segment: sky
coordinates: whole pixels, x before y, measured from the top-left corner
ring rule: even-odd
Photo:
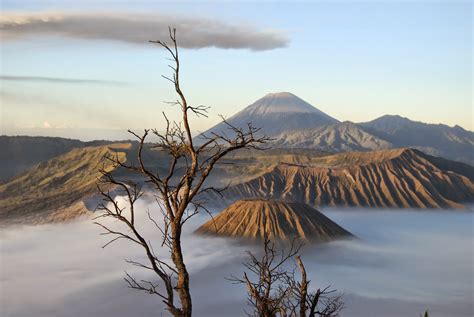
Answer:
[[[126,129],[163,128],[162,110],[172,119],[178,119],[178,111],[163,102],[175,99],[172,86],[160,76],[169,74],[166,52],[147,40],[166,39],[168,25],[177,26],[182,68],[181,82],[191,104],[211,106],[209,118],[192,119],[194,131],[202,131],[219,122],[218,115],[231,116],[268,93],[284,91],[291,92],[328,114],[342,121],[366,122],[386,114],[396,114],[418,121],[456,125],[473,131],[472,82],[472,1],[369,1],[241,2],[218,1],[205,2],[115,1],[43,1],[3,0],[0,24],[1,55],[0,80],[0,134],[25,134],[58,135],[81,138],[114,138],[112,131],[122,131]]]

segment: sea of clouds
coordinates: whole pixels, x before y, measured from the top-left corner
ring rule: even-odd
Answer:
[[[345,309],[341,316],[375,316],[382,317],[417,316],[428,308],[433,316],[473,316],[473,265],[474,249],[472,212],[436,211],[369,210],[355,209],[325,209],[325,214],[360,238],[349,241],[338,241],[322,245],[306,245],[301,253],[313,286],[323,287],[329,285],[344,293]],[[73,223],[14,227],[0,231],[0,315],[5,317],[22,316],[30,317],[109,316],[169,316],[157,297],[129,289],[123,280],[124,270],[138,278],[148,278],[150,274],[125,263],[124,259],[144,260],[141,249],[125,241],[120,241],[105,248],[101,248],[110,238],[98,234],[103,231],[89,219],[82,219]],[[234,285],[226,279],[232,275],[241,276],[247,250],[258,251],[259,246],[228,239],[196,236],[192,231],[210,218],[203,214],[196,217],[186,225],[183,241],[186,260],[189,266],[195,316],[244,316],[247,308],[245,288],[241,285]],[[155,251],[166,257],[166,252],[159,249],[159,235],[147,221],[141,221],[140,225],[147,238],[155,243]],[[150,201],[142,201],[139,210],[157,212],[156,205]],[[106,219],[108,225],[118,225]]]

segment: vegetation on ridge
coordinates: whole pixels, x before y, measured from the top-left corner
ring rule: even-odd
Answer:
[[[104,160],[104,155],[113,154],[125,160],[126,156],[124,150],[129,149],[132,144],[115,144],[112,145],[78,148],[48,161],[39,164],[32,169],[7,183],[0,186],[0,220],[4,223],[26,222],[29,220],[36,223],[54,221],[49,215],[56,214],[60,210],[70,206],[87,197],[96,193],[96,179],[101,176],[98,169],[102,166],[111,172],[114,168],[110,163]],[[82,214],[88,211],[84,208],[78,208],[77,212]],[[78,217],[72,213],[71,218]],[[67,220],[62,217],[58,218],[62,220]]]

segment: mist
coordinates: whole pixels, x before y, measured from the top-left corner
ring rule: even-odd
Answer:
[[[332,242],[324,245],[306,245],[301,252],[313,287],[331,286],[344,294],[345,308],[341,316],[381,316],[386,317],[417,316],[428,308],[432,316],[473,316],[473,260],[474,252],[472,212],[440,211],[337,209],[325,209],[323,213],[357,236],[357,240]],[[100,236],[101,229],[89,219],[82,219],[72,223],[14,227],[2,230],[0,234],[1,251],[0,268],[0,316],[98,316],[169,316],[156,295],[150,295],[127,288],[123,279],[124,270],[138,278],[146,277],[150,274],[125,263],[124,259],[143,260],[141,249],[125,241],[119,241],[103,249],[108,237]],[[188,223],[184,235],[184,250],[191,277],[191,288],[195,316],[244,316],[247,308],[245,286],[233,284],[226,279],[232,275],[241,276],[247,250],[258,251],[259,246],[228,239],[196,236],[191,232],[210,217],[203,214],[196,217]],[[156,240],[155,247],[159,254],[159,235],[144,221],[142,227],[148,239]],[[140,210],[156,211],[156,207],[152,202],[142,201]]]

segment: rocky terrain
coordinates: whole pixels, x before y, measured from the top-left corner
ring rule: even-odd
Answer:
[[[218,187],[229,187],[224,193],[224,200],[211,196],[211,202],[222,207],[241,198],[281,199],[302,202],[315,206],[426,208],[463,208],[474,201],[474,168],[470,165],[445,159],[474,163],[474,133],[461,128],[417,122],[398,116],[384,116],[366,123],[341,122],[314,107],[297,96],[287,92],[268,94],[228,119],[230,124],[243,129],[249,122],[273,139],[266,151],[248,150],[238,151],[224,158],[216,166],[206,184]],[[0,136],[0,145],[3,150],[0,154],[0,224],[19,222],[33,223],[63,221],[88,213],[88,200],[97,193],[95,183],[98,176],[98,165],[103,163],[103,154],[116,151],[131,164],[136,164],[137,142],[118,143],[103,141],[84,142],[61,138]],[[157,172],[164,173],[169,166],[166,154],[146,144],[143,154],[144,163]],[[206,131],[207,135],[215,132],[232,133],[222,122]],[[132,178],[138,182],[144,180],[121,169],[115,171],[117,177]],[[177,163],[177,172],[183,171],[185,164],[184,160]]]
[[[202,234],[233,237],[240,237],[253,239],[258,238],[263,238],[266,233],[270,239],[286,240],[290,240],[296,237],[307,241],[320,242],[352,237],[350,233],[310,206],[303,203],[289,202],[260,199],[248,199],[236,201],[218,215],[197,229],[195,233]]]
[[[474,168],[469,165],[428,155],[414,149],[399,149],[364,152],[347,152],[336,154],[305,149],[272,149],[267,151],[238,151],[218,164],[207,184],[219,187],[230,185],[223,193],[224,198],[210,196],[212,204],[222,207],[240,198],[259,198],[280,199],[304,202],[314,206],[429,208],[462,208],[467,204],[474,202]],[[135,165],[136,144],[129,143],[115,144],[77,148],[38,165],[10,180],[0,186],[0,224],[55,222],[68,220],[88,213],[96,207],[88,202],[97,200],[96,180],[100,176],[97,169],[104,164],[103,155],[109,153],[118,153],[123,160]],[[142,154],[147,165],[157,171],[165,171],[168,163],[163,152],[147,148]],[[131,179],[140,183],[144,179],[118,168],[114,173],[118,178]],[[176,168],[179,172],[183,167],[181,161]]]
[[[416,148],[430,155],[440,156],[474,165],[474,133],[458,126],[452,127],[441,124],[428,124],[414,121],[398,116],[386,115],[372,121],[361,123],[341,122],[316,108],[300,98],[290,93],[283,92],[268,94],[226,120],[231,124],[236,127],[245,129],[250,121],[254,127],[261,128],[260,132],[274,139],[270,146],[277,148],[301,148],[332,152],[353,151],[367,151],[406,147]],[[210,135],[215,132],[229,134],[233,133],[225,124],[221,123],[206,131],[203,135]]]
[[[227,188],[224,192],[224,201],[231,201],[242,198],[254,198],[285,199],[302,202],[315,206],[375,207],[420,208],[464,208],[466,204],[474,202],[474,168],[469,165],[434,157],[412,149],[398,149],[393,150],[366,152],[351,152],[321,157],[310,165],[280,164],[270,171],[249,181]]]

